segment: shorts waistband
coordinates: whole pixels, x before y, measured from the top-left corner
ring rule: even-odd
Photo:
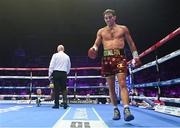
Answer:
[[[120,55],[126,55],[124,53],[124,49],[107,49],[109,50],[104,50],[104,54],[102,55],[107,56]]]

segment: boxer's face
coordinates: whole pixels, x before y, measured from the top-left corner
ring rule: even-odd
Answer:
[[[114,25],[116,18],[117,17],[112,15],[114,14],[108,13],[104,15],[104,21],[106,22],[107,26],[110,26]]]

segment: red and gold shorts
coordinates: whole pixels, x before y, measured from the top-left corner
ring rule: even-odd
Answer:
[[[111,50],[106,50],[104,51],[104,55],[102,59],[101,66],[102,66],[101,75],[104,77],[106,77],[117,74],[118,73],[127,73],[127,60],[124,54],[124,50],[122,49],[113,49]]]

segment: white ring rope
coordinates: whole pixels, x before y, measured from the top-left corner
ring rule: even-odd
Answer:
[[[15,86],[0,86],[0,89],[28,89],[31,87],[27,86],[22,86],[24,87],[19,86],[13,87]],[[84,89],[97,88],[108,88],[108,86],[76,86],[77,90],[79,88],[80,89]],[[45,87],[36,86],[38,87],[33,86],[32,88],[35,89],[48,89],[49,87],[49,85]],[[74,87],[69,87],[69,86],[66,88],[70,89],[74,89]]]
[[[160,97],[161,102],[162,101],[176,103],[180,103],[180,98],[170,98],[164,97]],[[152,97],[138,96],[130,96],[131,98],[136,99],[146,99],[153,100],[157,100],[157,97]]]
[[[138,84],[134,85],[135,88],[148,87],[153,87],[159,85],[160,86],[164,86],[178,84],[180,83],[180,78],[178,78],[174,79],[165,81],[157,82],[152,82],[148,83]]]
[[[33,77],[29,76],[0,76],[0,78],[5,79],[49,79],[49,77],[47,76],[31,76]],[[68,76],[68,78],[76,78],[80,79],[89,78],[104,78],[101,76]]]
[[[173,52],[157,60],[157,62],[160,64],[166,61],[171,59],[180,55],[180,49],[178,50]],[[144,65],[139,68],[133,70],[130,72],[134,73],[147,68],[152,66],[156,65],[156,60],[154,61],[153,61]]]
[[[111,98],[107,95],[87,95],[89,96],[85,95],[76,95],[76,98],[80,99],[85,98],[91,98],[95,99],[98,98]],[[180,98],[172,98],[164,97],[160,97],[161,102],[162,101],[176,103],[180,103]],[[130,96],[130,98],[137,99],[146,99],[153,100],[157,100],[157,97],[152,97],[138,96]],[[1,95],[1,97],[14,97],[18,98],[18,97],[20,98],[25,97],[29,97],[29,95]],[[74,98],[74,95],[67,95],[68,98]],[[49,95],[41,95],[42,98],[49,97]],[[35,98],[39,96],[40,95],[32,95],[30,96]],[[62,95],[60,95],[60,98],[62,98]],[[2,101],[0,102],[1,104],[2,102]]]
[[[89,96],[85,95],[76,95],[76,98],[88,98],[86,97],[91,98],[109,98],[109,96],[107,95],[87,95]],[[29,97],[29,95],[2,95],[0,96],[7,97]],[[38,96],[45,97],[49,97],[49,95],[31,95],[31,97],[35,97],[36,98]],[[74,98],[74,95],[67,95],[68,98]],[[62,95],[60,95],[60,98],[62,98]]]

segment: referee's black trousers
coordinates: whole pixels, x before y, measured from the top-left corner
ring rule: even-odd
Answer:
[[[52,73],[53,77],[54,89],[53,89],[55,100],[54,104],[56,105],[54,106],[59,106],[59,98],[60,92],[62,92],[63,102],[63,104],[67,104],[67,87],[66,89],[67,85],[67,73],[64,71],[53,71],[53,75]]]

